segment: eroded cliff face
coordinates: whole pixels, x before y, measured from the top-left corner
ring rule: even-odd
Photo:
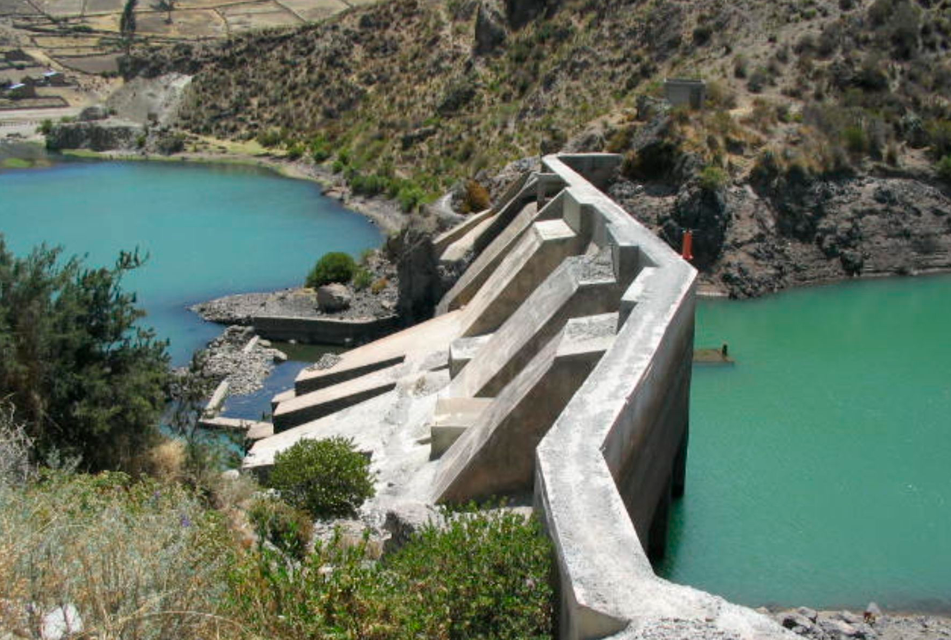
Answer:
[[[927,182],[910,176],[888,177],[866,175],[831,179],[815,179],[794,188],[758,189],[749,183],[733,184],[711,191],[689,184],[673,189],[636,183],[620,176],[609,189],[610,196],[679,251],[684,228],[694,230],[694,264],[700,269],[702,281],[735,297],[753,297],[791,287],[865,276],[900,275],[951,270],[951,200],[946,192]]]

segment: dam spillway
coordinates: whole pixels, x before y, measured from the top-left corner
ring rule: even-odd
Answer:
[[[560,586],[560,638],[647,637],[662,624],[672,637],[699,638],[725,634],[738,638],[787,637],[788,633],[767,617],[706,593],[667,582],[655,576],[647,554],[663,552],[670,501],[684,492],[696,271],[600,191],[621,160],[610,153],[543,157],[541,170],[524,176],[482,221],[435,243],[446,245],[443,256],[466,246],[480,253],[440,303],[437,317],[344,354],[334,366],[302,372],[293,389],[274,398],[276,435],[257,442],[245,459],[244,468],[265,473],[277,454],[302,438],[349,437],[371,457],[379,492],[363,508],[391,513],[409,502],[423,505],[533,490],[535,509],[554,543]]]

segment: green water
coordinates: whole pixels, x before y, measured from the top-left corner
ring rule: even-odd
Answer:
[[[125,280],[125,289],[137,291],[140,304],[149,314],[145,321],[171,342],[170,351],[176,364],[185,363],[193,351],[221,332],[219,326],[201,322],[187,307],[197,302],[232,293],[266,290],[298,285],[318,257],[328,251],[345,251],[355,255],[380,243],[382,234],[365,218],[322,196],[318,185],[247,167],[138,162],[84,162],[60,162],[49,168],[0,171],[0,227],[13,251],[22,255],[41,242],[64,246],[66,254],[88,254],[87,265],[111,265],[120,250],[137,248],[151,255],[148,263]]]
[[[667,558],[658,566],[659,573],[674,581],[690,584],[748,605],[863,606],[872,599],[888,608],[947,611],[951,604],[951,276],[850,283],[790,292],[753,302],[701,301],[698,309],[696,346],[715,347],[726,341],[737,364],[731,368],[695,366],[692,389],[691,424],[686,495],[674,507]]]

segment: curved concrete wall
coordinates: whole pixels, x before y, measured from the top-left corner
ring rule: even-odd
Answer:
[[[544,170],[560,177],[567,186],[563,194],[568,224],[595,226],[586,230],[600,247],[610,245],[616,253],[615,270],[637,274],[622,298],[617,339],[566,406],[536,450],[535,504],[555,545],[560,592],[560,638],[766,638],[795,637],[767,617],[704,592],[664,581],[653,574],[646,549],[662,549],[670,497],[683,491],[694,320],[695,270],[582,176],[579,171],[598,183],[618,164],[619,157],[599,154],[543,158]],[[630,282],[624,272],[617,279]]]

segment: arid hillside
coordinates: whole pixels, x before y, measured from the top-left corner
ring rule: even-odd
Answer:
[[[235,37],[215,46],[180,45],[164,52],[144,50],[124,65],[127,73],[154,75],[173,70],[194,74],[180,117],[180,126],[196,134],[257,141],[295,156],[310,156],[347,176],[354,189],[365,193],[434,194],[473,177],[485,183],[509,161],[563,149],[622,152],[629,156],[614,195],[678,247],[683,229],[695,229],[697,263],[711,283],[736,295],[754,295],[786,286],[867,273],[905,273],[951,266],[951,205],[948,198],[951,162],[951,2],[944,0],[635,1],[453,0],[446,2],[398,0],[344,12],[317,25]],[[663,100],[663,80],[670,77],[703,78],[708,86],[703,110],[671,109]]]

